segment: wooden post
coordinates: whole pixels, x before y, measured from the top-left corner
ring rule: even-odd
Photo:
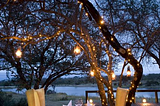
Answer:
[[[155,93],[155,102],[158,103],[158,95],[156,90]]]
[[[85,101],[87,104],[88,96],[88,91],[85,91],[86,99],[85,97]]]

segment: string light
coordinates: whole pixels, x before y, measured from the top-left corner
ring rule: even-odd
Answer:
[[[127,49],[128,52],[131,52],[131,49]]]
[[[132,55],[131,50],[132,49],[127,49],[128,53],[128,55]]]
[[[95,51],[95,45],[93,48],[93,51]]]
[[[144,97],[142,100],[143,103],[146,103],[147,101]]]
[[[130,100],[130,103],[132,103],[132,100]]]
[[[88,13],[86,11],[85,15],[88,16]]]
[[[128,52],[128,55],[131,55],[131,52]]]
[[[92,70],[91,72],[90,70],[90,75],[93,76],[94,76],[94,70]]]
[[[60,31],[58,31],[57,34],[58,36],[60,33]]]
[[[114,39],[115,38],[111,37],[111,41],[114,41]]]
[[[80,54],[81,51],[79,46],[76,46],[74,49],[74,53],[76,54]]]
[[[101,16],[102,19],[105,17]]]
[[[32,36],[30,36],[29,39],[32,39]]]
[[[101,19],[100,24],[104,24],[104,20],[102,20]]]

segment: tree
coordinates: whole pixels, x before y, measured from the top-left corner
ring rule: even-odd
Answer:
[[[106,38],[106,40],[108,40],[110,44],[115,50],[117,52],[131,64],[134,68],[135,69],[134,80],[132,80],[132,84],[129,90],[128,98],[128,102],[125,104],[128,106],[130,106],[135,95],[136,89],[139,83],[142,76],[143,70],[142,65],[135,59],[131,53],[130,49],[128,50],[121,46],[117,39],[116,40],[115,36],[110,33],[106,25],[103,21],[102,17],[100,16],[98,12],[93,6],[90,2],[84,0],[80,0],[80,2],[82,2],[85,8],[87,8],[88,11],[95,21],[96,21],[97,25],[99,25],[101,30],[103,34]],[[113,105],[112,101],[114,100],[110,100],[110,105]],[[102,104],[102,105],[106,106],[103,104]]]
[[[101,1],[97,2],[99,8],[102,12],[101,13],[106,15],[110,17],[107,21],[108,26],[109,30],[113,32],[116,36],[125,37],[125,41],[121,40],[120,43],[126,47],[131,48],[133,53],[137,54],[136,58],[140,60],[144,60],[148,58],[151,58],[149,62],[149,63],[154,62],[152,63],[157,64],[160,66],[159,61],[160,63],[160,57],[159,53],[160,53],[159,37],[160,25],[159,26],[160,20],[159,10],[160,4],[159,6],[159,1],[151,0],[143,0],[139,1],[133,0],[128,1],[124,0],[115,0],[117,1],[103,0],[105,1]]]
[[[67,19],[71,15],[63,11],[70,6],[63,6],[59,7],[55,5],[64,5],[59,2],[54,2],[55,4],[49,8],[51,13],[50,15],[47,10],[46,12],[40,10],[44,8],[39,3],[35,2],[23,1],[25,2],[9,2],[1,11],[1,26],[0,31],[1,39],[0,46],[1,44],[0,51],[0,57],[3,62],[0,69],[10,71],[14,77],[19,80],[16,81],[21,83],[19,84],[29,90],[33,84],[35,89],[40,87],[44,87],[46,91],[48,87],[53,81],[62,76],[68,74],[72,71],[85,71],[88,67],[87,62],[85,58],[82,53],[78,56],[72,53],[75,45],[75,41],[71,40],[69,36],[65,36],[65,29],[65,25],[70,22],[65,22],[66,17],[64,14],[68,15]],[[15,54],[16,50],[21,47],[23,54],[21,58],[17,58]],[[46,81],[40,86],[41,81],[44,76],[47,77]],[[56,13],[57,10],[62,12],[63,14]],[[50,5],[49,2],[46,2],[46,5]],[[53,8],[55,6],[58,8]],[[62,10],[59,9],[63,7]],[[71,8],[67,10],[72,10]],[[61,34],[59,34],[60,32],[61,30]]]

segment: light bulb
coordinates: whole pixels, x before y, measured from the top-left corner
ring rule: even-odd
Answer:
[[[112,80],[115,80],[116,75],[113,73],[112,74]]]
[[[143,103],[146,103],[147,101],[144,97],[142,100]]]
[[[91,99],[88,101],[91,103],[93,103],[93,100]]]
[[[94,76],[94,71],[90,71],[90,75],[93,76]]]
[[[74,50],[75,55],[76,54],[80,54],[81,51],[79,46],[76,46]]]
[[[100,23],[103,24],[104,24],[104,20],[101,20]]]
[[[21,58],[22,55],[21,48],[19,47],[16,52],[17,53],[15,53],[17,58]]]

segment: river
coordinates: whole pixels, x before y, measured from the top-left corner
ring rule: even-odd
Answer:
[[[55,88],[55,92],[60,93],[66,93],[68,95],[83,96],[85,96],[85,91],[94,90],[98,90],[98,88],[96,87],[69,87],[65,86],[61,87],[62,86],[58,86],[56,87]],[[151,98],[155,98],[155,93],[153,92],[136,92],[136,97],[144,97]],[[18,93],[16,90],[17,89],[1,89],[4,91],[9,91]],[[100,96],[98,94],[94,93],[90,94],[88,95],[90,96]],[[149,90],[146,88],[139,88],[137,89],[144,90]],[[25,92],[25,90],[20,91],[19,93],[24,94]],[[160,91],[158,94],[158,97],[160,97]]]

